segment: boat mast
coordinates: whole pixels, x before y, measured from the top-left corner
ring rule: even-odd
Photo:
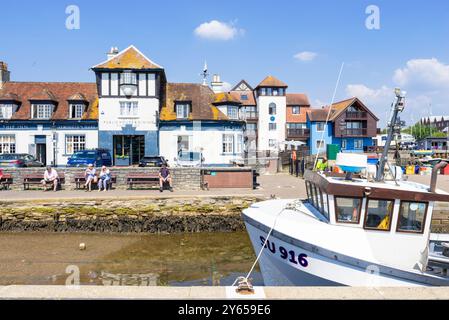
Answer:
[[[398,114],[403,111],[404,107],[405,92],[401,91],[398,87],[395,90],[395,99],[392,105],[391,119],[387,124],[387,137],[383,151],[380,159],[379,160],[376,177],[377,182],[383,181],[384,177],[385,165],[387,161],[388,153],[392,140],[396,130],[400,129],[400,125],[398,122]]]

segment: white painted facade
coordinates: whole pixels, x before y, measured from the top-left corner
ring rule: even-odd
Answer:
[[[171,130],[165,130],[162,128],[159,133],[160,143],[160,154],[169,160],[169,164],[175,164],[174,160],[177,156],[178,150],[178,137],[188,137],[188,151],[202,152],[205,160],[204,164],[228,164],[232,161],[237,160],[241,160],[243,156],[243,129],[231,129],[227,130],[219,127],[215,129],[208,128],[207,130],[201,130],[200,121],[198,124],[194,124],[193,130],[187,130],[186,126],[180,125],[179,129]],[[223,135],[232,136],[233,142],[233,152],[223,153]]]
[[[58,129],[54,131],[48,128],[38,125],[36,129],[28,129],[0,130],[0,136],[13,136],[15,143],[15,153],[27,153],[37,157],[36,142],[36,137],[45,137],[46,163],[49,164],[53,164],[53,159],[54,155],[57,162],[53,165],[65,166],[72,153],[68,152],[69,147],[67,146],[66,139],[67,136],[83,136],[85,143],[85,149],[92,149],[98,147],[98,132],[96,128],[86,130],[86,128],[80,129]],[[52,141],[54,137],[56,141]],[[56,144],[56,150],[54,147]]]
[[[280,142],[285,141],[286,115],[286,96],[257,96],[257,106],[259,114],[258,123],[258,151],[268,150],[277,151]],[[269,107],[273,102],[276,106],[276,115],[269,115]],[[276,130],[270,130],[270,123],[276,124]],[[270,140],[276,140],[275,146],[270,146]]]

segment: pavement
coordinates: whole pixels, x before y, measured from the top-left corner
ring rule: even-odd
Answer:
[[[148,190],[124,190],[116,189],[105,192],[99,192],[95,190],[91,192],[87,192],[83,190],[62,190],[57,192],[36,190],[19,191],[15,190],[0,191],[0,201],[14,201],[43,200],[98,199],[115,199],[113,200],[127,199],[132,200],[165,197],[163,198],[202,197],[225,196],[251,196],[267,198],[273,196],[281,198],[295,198],[306,197],[306,192],[303,179],[286,174],[258,176],[258,180],[260,187],[256,189],[225,188],[205,190],[177,190],[175,186],[173,193],[166,190],[161,194],[158,189]]]
[[[53,300],[76,299],[152,299],[167,300],[202,299],[212,300],[217,299],[270,299],[319,300],[323,299],[331,300],[449,300],[449,287],[391,287],[387,288],[361,287],[255,287],[255,295],[236,294],[234,287],[189,287],[139,286],[30,286],[12,285],[0,287],[0,299],[34,299],[38,300],[49,299]]]

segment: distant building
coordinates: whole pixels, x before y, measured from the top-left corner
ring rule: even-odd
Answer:
[[[449,116],[430,116],[428,117],[424,117],[420,119],[420,124],[426,126],[433,126],[439,131],[448,131],[449,125]]]
[[[365,148],[373,145],[373,138],[377,133],[377,126],[378,118],[357,98],[355,97],[332,104],[329,114],[329,107],[324,107],[320,109],[311,109],[307,114],[307,120],[310,131],[309,145],[312,154],[325,153],[327,144],[338,144],[342,152],[363,152]],[[328,122],[326,126],[326,118],[328,118]]]
[[[448,145],[449,147],[449,141],[448,137],[428,137],[417,141],[417,148],[420,150],[449,150]]]

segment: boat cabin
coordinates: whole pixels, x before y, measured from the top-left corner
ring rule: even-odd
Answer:
[[[417,269],[417,264],[421,270],[428,260],[426,256],[433,208],[435,200],[449,202],[449,194],[439,190],[434,192],[429,192],[429,187],[421,184],[405,181],[392,181],[374,182],[360,177],[348,180],[341,176],[308,171],[304,174],[308,200],[305,205],[313,215],[323,222],[335,227],[342,227],[342,232],[349,232],[358,237],[358,241],[365,242],[372,251],[372,255],[377,261],[400,267]]]

